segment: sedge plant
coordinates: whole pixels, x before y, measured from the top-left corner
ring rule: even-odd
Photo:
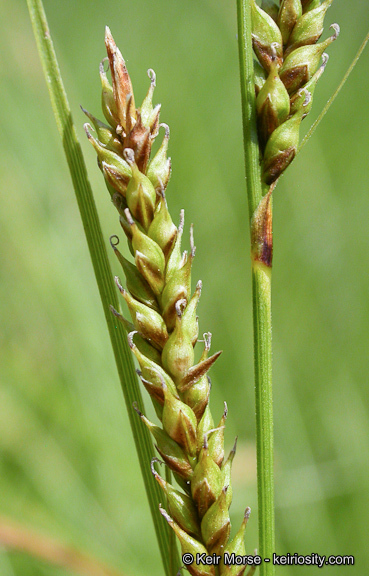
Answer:
[[[172,165],[168,156],[169,126],[160,123],[160,105],[153,105],[156,74],[149,69],[150,86],[141,106],[137,106],[131,81],[122,55],[107,27],[105,38],[107,57],[100,65],[104,122],[85,110],[89,121],[85,125],[86,135],[97,153],[98,163],[132,256],[128,260],[119,249],[120,238],[110,237],[111,246],[122,268],[123,279],[116,277],[115,282],[130,317],[122,312],[109,284],[109,267],[99,268],[99,262],[106,262],[106,253],[94,254],[101,243],[100,231],[85,226],[97,277],[130,415],[153,514],[161,515],[180,543],[185,568],[194,576],[233,576],[252,575],[257,567],[227,563],[224,554],[246,557],[244,534],[251,509],[246,508],[243,521],[232,539],[229,509],[232,499],[231,470],[237,445],[225,456],[224,435],[227,410],[214,421],[210,408],[211,381],[208,372],[221,353],[210,354],[211,334],[206,332],[199,341],[197,309],[202,291],[201,281],[192,289],[191,270],[195,252],[193,229],[189,229],[190,251],[181,251],[181,241],[185,231],[183,210],[176,225],[169,210],[166,195]],[[254,0],[238,0],[238,31],[247,187],[250,218],[253,295],[259,523],[259,554],[262,559],[271,559],[275,551],[273,477],[273,441],[271,317],[272,219],[272,195],[278,180],[298,153],[300,124],[311,110],[314,91],[329,59],[325,51],[338,36],[339,28],[334,23],[332,35],[319,44],[325,15],[333,0],[263,0],[260,7]],[[75,144],[75,136],[40,0],[28,0],[30,10],[48,78],[57,78],[50,90],[63,137]],[[139,367],[137,373],[153,404],[159,423],[150,422],[144,411],[138,388],[133,388],[132,363],[125,369],[120,359],[127,344]],[[180,567],[176,558],[176,547],[161,523],[156,523],[157,533],[167,575],[174,576]],[[68,157],[76,188],[85,186],[85,200],[81,200],[81,214],[85,209],[82,203],[90,200],[85,174],[76,174],[72,156]],[[260,573],[265,576],[275,573],[273,563],[261,561]],[[157,452],[155,458],[144,434],[138,427],[152,435]],[[219,557],[211,563],[196,562],[197,555]],[[152,146],[157,137],[162,138],[158,151],[153,155]],[[140,454],[140,437],[145,448]]]
[[[152,464],[153,474],[166,495],[168,511],[160,506],[160,511],[180,540],[183,557],[196,558],[198,554],[219,555],[220,564],[185,563],[192,576],[222,574],[243,575],[247,567],[224,563],[227,554],[245,555],[243,539],[249,508],[240,530],[229,543],[230,521],[228,510],[232,498],[230,471],[234,450],[225,461],[223,444],[226,410],[216,427],[209,408],[210,381],[207,372],[220,353],[209,356],[211,334],[204,334],[204,350],[196,363],[194,349],[198,339],[197,307],[201,292],[201,282],[191,296],[191,267],[195,252],[192,228],[190,253],[182,252],[183,214],[179,226],[175,226],[169,213],[165,194],[171,171],[170,160],[167,156],[169,127],[159,124],[160,107],[152,104],[155,75],[150,69],[151,86],[140,108],[136,108],[133,89],[123,58],[108,29],[105,39],[112,82],[110,86],[102,63],[100,67],[103,110],[107,126],[86,111],[92,124],[85,124],[87,136],[97,152],[98,162],[128,241],[134,264],[125,259],[117,248],[118,238],[112,238],[111,243],[125,273],[127,290],[116,277],[117,286],[128,306],[131,322],[113,307],[112,312],[128,331],[129,345],[140,366],[139,375],[151,398],[162,426],[153,425],[138,409],[138,414],[154,436],[157,450],[168,468],[172,471],[181,491],[162,478]],[[333,23],[333,34],[319,44],[324,17],[333,0],[313,3],[287,0],[278,5],[269,2],[265,11],[252,1],[246,18],[247,2],[239,3],[240,38],[244,39],[247,28],[252,41],[255,58],[240,44],[241,82],[244,106],[246,165],[250,184],[248,188],[251,219],[251,246],[253,277],[258,472],[259,506],[259,542],[261,558],[271,559],[275,550],[273,480],[273,421],[271,375],[271,336],[272,194],[277,181],[297,154],[300,125],[311,109],[314,90],[328,60],[325,50],[339,35],[339,26]],[[154,158],[150,157],[152,144],[158,134],[160,125],[165,131],[162,143]],[[273,564],[267,560],[260,569],[262,574],[274,573]],[[247,75],[247,63],[252,71],[253,83]],[[253,129],[257,139],[248,138],[248,132]],[[247,86],[252,94],[248,102],[246,91]]]

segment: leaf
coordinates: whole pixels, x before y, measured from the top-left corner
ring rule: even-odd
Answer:
[[[141,422],[133,408],[133,402],[137,402],[142,411],[143,403],[125,330],[110,311],[110,306],[118,308],[118,298],[104,242],[100,224],[80,145],[77,136],[55,53],[42,2],[41,0],[27,0],[28,7],[50,97],[57,125],[63,144],[80,212],[108,328],[128,413],[145,486],[166,574],[170,576],[169,541],[169,529],[158,511],[161,496],[160,489],[151,473],[150,462],[154,455],[153,445],[148,430]]]
[[[341,90],[348,79],[351,73],[356,65],[364,50],[369,40],[369,32],[368,32],[352,62],[346,72],[340,83],[335,91],[328,101],[316,120],[310,128],[300,145],[297,153],[299,153],[303,147],[311,137],[326,114]]]

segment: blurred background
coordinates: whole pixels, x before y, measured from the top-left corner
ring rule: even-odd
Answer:
[[[0,382],[0,512],[40,532],[74,544],[122,570],[126,576],[163,575],[162,568],[124,404],[76,202],[43,77],[25,1],[1,0],[0,225]],[[324,569],[333,574],[367,574],[369,570],[368,523],[369,428],[368,367],[369,308],[368,77],[369,53],[367,49],[325,120],[280,182],[274,197],[275,255],[273,277],[275,454],[277,553],[355,554],[355,567]],[[139,103],[150,85],[145,71],[151,66],[157,74],[156,102],[162,102],[161,120],[171,126],[170,153],[174,167],[167,195],[174,221],[184,207],[188,225],[194,222],[197,250],[192,281],[202,279],[204,288],[200,306],[200,330],[213,332],[213,350],[225,350],[212,372],[212,409],[216,419],[221,415],[225,399],[229,406],[226,447],[239,435],[239,448],[234,467],[233,530],[237,529],[247,504],[253,508],[245,545],[250,554],[257,545],[257,512],[250,267],[242,140],[235,3],[218,0],[190,1],[44,0],[45,8],[107,241],[111,233],[123,236],[96,163],[95,154],[85,138],[80,104],[101,118],[98,64],[104,56],[104,26],[108,23],[127,62]],[[336,0],[326,16],[326,23],[339,22],[342,31],[339,40],[329,47],[330,61],[316,91],[313,111],[302,127],[305,132],[337,86],[367,32],[369,20],[366,2]],[[0,576],[63,576],[71,574],[20,554],[0,552]],[[276,572],[298,576],[317,574],[319,568],[287,567]]]

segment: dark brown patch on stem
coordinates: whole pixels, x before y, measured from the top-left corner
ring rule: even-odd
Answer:
[[[270,187],[270,188],[267,194],[263,198],[253,216],[251,225],[252,245],[252,255],[253,261],[262,263],[269,268],[272,268],[273,248],[272,215],[271,197],[275,184]]]

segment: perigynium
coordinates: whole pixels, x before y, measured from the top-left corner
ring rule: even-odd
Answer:
[[[242,576],[247,566],[223,564],[223,552],[245,555],[244,532],[250,512],[248,507],[240,528],[231,541],[229,509],[232,500],[231,469],[236,447],[225,458],[224,431],[227,414],[226,405],[220,420],[214,423],[209,404],[210,382],[208,371],[221,353],[210,354],[211,334],[206,332],[199,342],[197,309],[202,289],[201,281],[191,291],[191,270],[195,252],[192,226],[190,230],[190,252],[180,250],[184,229],[184,214],[182,210],[177,227],[173,222],[167,206],[166,191],[171,171],[171,162],[167,155],[169,127],[159,123],[160,105],[154,107],[152,101],[156,79],[153,70],[148,71],[151,83],[141,107],[137,108],[130,78],[123,58],[107,27],[105,40],[112,83],[111,87],[102,61],[100,68],[103,113],[108,124],[103,123],[85,111],[91,123],[85,125],[86,134],[97,152],[98,162],[132,254],[132,261],[126,259],[117,247],[119,241],[116,236],[111,237],[111,244],[123,270],[126,288],[118,277],[116,284],[129,309],[130,321],[112,307],[112,314],[126,327],[129,345],[139,364],[138,374],[151,397],[160,425],[153,424],[137,409],[138,415],[153,435],[158,453],[175,478],[176,486],[166,481],[152,463],[152,471],[163,492],[163,502],[167,502],[166,509],[160,506],[160,511],[179,539],[183,554],[192,554],[194,561],[186,566],[192,576]],[[196,563],[196,554],[221,555],[222,559],[218,566]],[[162,129],[164,138],[155,156],[151,155],[152,144]],[[202,351],[197,352],[201,341]]]

